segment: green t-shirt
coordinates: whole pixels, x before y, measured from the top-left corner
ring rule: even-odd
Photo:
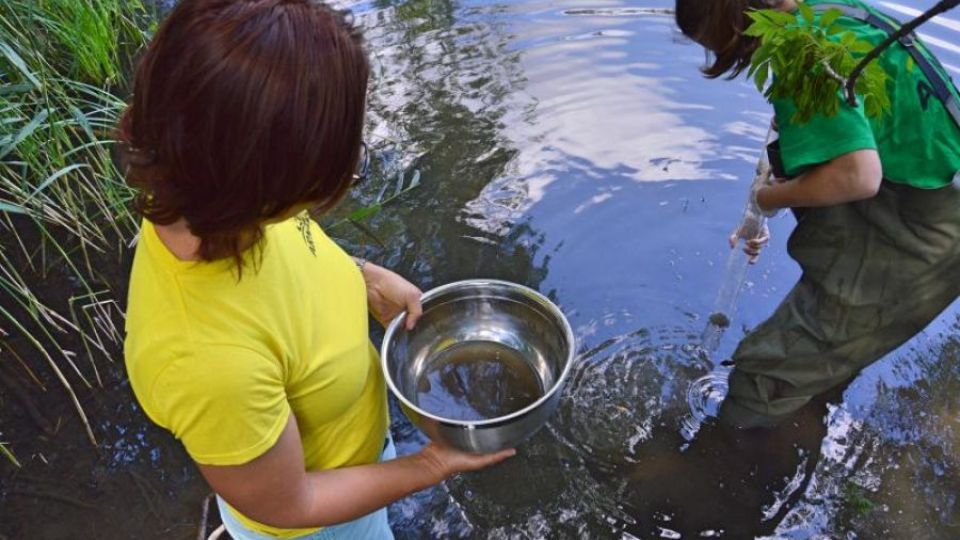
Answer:
[[[869,119],[865,116],[862,103],[857,109],[842,105],[838,114],[832,117],[815,116],[808,124],[799,125],[789,122],[796,109],[793,100],[781,99],[773,101],[780,132],[780,145],[784,167],[790,176],[801,174],[807,168],[857,150],[874,149],[879,153],[885,178],[891,181],[926,189],[938,188],[948,184],[960,169],[960,129],[942,103],[932,92],[923,73],[916,65],[909,69],[907,50],[898,43],[885,50],[878,60],[890,77],[888,89],[893,109],[882,117]],[[857,19],[842,16],[837,23],[851,29],[862,39],[878,45],[886,36],[885,32]],[[857,0],[807,0],[810,6],[822,3],[842,3],[865,9],[871,9]]]

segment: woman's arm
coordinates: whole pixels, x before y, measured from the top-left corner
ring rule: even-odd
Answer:
[[[398,274],[375,264],[363,260],[361,269],[366,285],[370,311],[376,320],[386,327],[394,317],[403,311],[407,311],[406,328],[412,329],[422,314],[422,308],[420,300],[422,293],[417,287]],[[354,259],[361,262],[363,259]]]
[[[312,472],[305,472],[301,441],[295,418],[291,415],[277,443],[263,455],[246,464],[234,466],[197,465],[214,491],[245,516],[270,526],[282,528],[304,528],[328,526],[357,519],[410,494],[440,482],[455,473],[477,470],[499,462],[513,455],[513,449],[487,455],[470,454],[432,444],[424,448],[420,453],[381,463]]]
[[[872,198],[879,190],[883,176],[881,164],[878,153],[874,150],[857,150],[843,155],[816,167],[793,181],[784,182],[761,188],[757,193],[757,203],[763,211],[770,211],[782,208],[801,207],[819,207],[828,206]]]

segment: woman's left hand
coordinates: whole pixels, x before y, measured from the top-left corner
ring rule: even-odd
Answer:
[[[760,252],[770,239],[770,231],[765,223],[761,224],[755,219],[749,219],[741,223],[735,231],[730,235],[729,239],[730,247],[735,248],[741,239],[744,243],[743,250],[747,255],[749,264],[755,264],[759,258]]]
[[[422,293],[420,289],[399,275],[387,269],[368,262],[363,267],[363,274],[367,287],[368,306],[374,318],[384,326],[388,325],[391,320],[403,311],[407,311],[406,325],[407,329],[412,329],[422,314],[422,308],[420,300]]]

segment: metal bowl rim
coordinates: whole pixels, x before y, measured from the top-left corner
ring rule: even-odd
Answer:
[[[479,421],[467,421],[445,418],[428,412],[413,404],[397,387],[390,372],[388,364],[388,353],[393,337],[400,325],[406,318],[407,312],[403,311],[393,319],[387,327],[380,351],[382,371],[387,384],[391,391],[404,405],[422,416],[444,424],[471,429],[478,427],[493,427],[523,416],[539,407],[553,396],[563,385],[573,364],[576,351],[576,342],[571,325],[559,307],[538,291],[516,283],[501,280],[487,279],[471,279],[449,283],[430,290],[421,296],[421,304],[449,291],[457,289],[467,289],[485,285],[500,286],[516,290],[529,296],[549,309],[562,325],[569,347],[566,362],[563,370],[550,389],[541,398],[522,409],[506,415]]]

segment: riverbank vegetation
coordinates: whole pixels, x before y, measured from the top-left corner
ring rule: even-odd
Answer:
[[[6,385],[30,385],[45,393],[50,375],[67,391],[92,443],[96,440],[74,389],[79,386],[91,388],[102,383],[97,363],[115,358],[123,327],[116,279],[110,277],[108,268],[119,268],[124,246],[133,240],[137,227],[129,205],[132,197],[112,159],[112,130],[124,106],[125,78],[133,54],[147,41],[152,13],[138,0],[8,0],[0,5],[0,357]],[[52,426],[24,388],[9,388],[7,393],[47,432]]]

